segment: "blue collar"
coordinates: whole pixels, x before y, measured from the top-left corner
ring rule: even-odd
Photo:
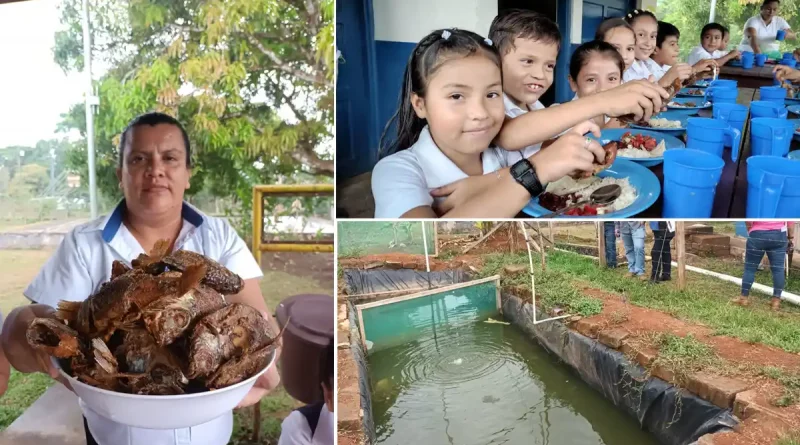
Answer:
[[[105,242],[110,243],[113,239],[118,231],[122,223],[124,211],[126,210],[125,199],[123,199],[116,207],[112,213],[108,217],[102,230],[102,237]],[[184,201],[182,204],[182,218],[196,227],[200,227],[204,221],[204,216],[190,205]]]

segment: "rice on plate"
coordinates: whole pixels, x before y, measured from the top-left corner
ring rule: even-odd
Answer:
[[[664,118],[651,118],[648,122],[651,127],[656,128],[668,129],[672,128],[677,129],[683,128],[682,127],[681,121],[677,120],[672,120]]]
[[[588,178],[576,180],[569,176],[565,176],[559,180],[549,183],[545,191],[552,194],[561,196],[570,194],[574,194],[578,196],[579,200],[588,199],[592,192],[603,186],[614,184],[621,186],[621,194],[612,204],[604,206],[598,208],[598,214],[610,213],[621,210],[631,205],[636,199],[638,195],[636,189],[632,186],[627,178],[620,178],[592,176]],[[568,206],[575,203],[569,202]]]

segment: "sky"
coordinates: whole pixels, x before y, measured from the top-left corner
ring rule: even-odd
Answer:
[[[62,28],[59,21],[58,2],[53,0],[32,0],[0,5],[0,75],[0,148],[12,145],[34,146],[39,140],[65,137],[55,132],[61,113],[66,113],[71,105],[82,101],[85,82],[82,73],[71,73],[67,77],[53,59],[54,32]]]

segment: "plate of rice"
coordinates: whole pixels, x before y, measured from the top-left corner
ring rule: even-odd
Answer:
[[[609,168],[589,178],[576,180],[568,176],[547,185],[546,192],[561,196],[570,196],[579,200],[589,196],[594,190],[605,185],[618,184],[623,189],[619,198],[609,206],[599,208],[597,214],[582,216],[589,218],[628,218],[641,213],[654,204],[660,194],[661,187],[658,179],[655,174],[642,165],[618,157]],[[522,209],[524,213],[533,217],[540,217],[553,212],[539,204],[539,197],[530,200],[526,207]],[[565,218],[574,218],[577,216],[561,216]]]
[[[662,132],[646,130],[612,129],[606,129],[601,132],[601,136],[598,141],[603,145],[612,141],[629,142],[634,139],[642,139],[649,140],[647,149],[638,148],[643,144],[629,143],[619,143],[617,154],[617,159],[622,159],[634,162],[646,167],[654,166],[663,162],[663,153],[667,150],[677,148],[685,148],[685,144],[678,138]]]
[[[682,98],[675,98],[667,104],[667,109],[692,110],[696,110],[708,108],[712,106],[711,102],[707,101],[704,97],[684,97]]]
[[[706,92],[705,88],[691,87],[683,88],[678,91],[677,96],[680,97],[692,97],[703,98],[706,96]]]
[[[688,119],[692,113],[684,111],[665,111],[654,116],[648,121],[646,125],[638,124],[629,124],[628,127],[634,129],[662,132],[676,137],[685,133]]]

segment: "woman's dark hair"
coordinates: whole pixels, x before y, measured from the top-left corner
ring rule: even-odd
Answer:
[[[574,51],[571,57],[569,66],[570,76],[573,80],[577,82],[580,71],[588,62],[592,56],[597,55],[611,59],[616,63],[620,71],[620,76],[625,69],[625,64],[624,60],[618,51],[609,43],[599,40],[594,40],[582,44]]]
[[[642,9],[635,9],[627,14],[624,18],[629,24],[633,25],[638,18],[645,17],[651,17],[654,21],[658,22],[657,17],[652,12]]]
[[[595,36],[595,40],[605,40],[606,34],[613,29],[620,28],[624,28],[629,30],[633,35],[634,33],[633,29],[627,21],[621,18],[610,18],[603,21],[597,28]]]
[[[528,10],[518,9],[509,9],[501,12],[495,17],[490,26],[489,37],[504,56],[514,47],[514,40],[518,38],[527,39],[560,46],[561,40],[560,31],[557,24],[549,18],[540,13]]]
[[[670,23],[662,21],[658,21],[658,32],[657,36],[656,45],[660,49],[667,37],[673,37],[680,38],[680,33],[679,29]]]
[[[192,166],[191,161],[191,147],[188,135],[182,124],[176,119],[166,114],[158,112],[150,112],[138,116],[131,120],[120,136],[120,141],[118,147],[118,165],[121,169],[123,163],[125,147],[130,134],[134,128],[147,125],[154,126],[161,124],[167,124],[176,126],[181,132],[185,147],[186,155],[186,167],[189,168]]]
[[[450,60],[464,58],[478,54],[482,54],[501,68],[501,62],[499,52],[492,42],[471,31],[456,29],[440,29],[429,34],[416,45],[410,56],[405,69],[398,108],[387,124],[381,137],[380,146],[380,157],[384,157],[410,147],[415,143],[426,124],[426,120],[418,117],[412,106],[412,93],[425,98],[429,80],[443,64]],[[394,121],[397,125],[397,138],[390,142],[387,139],[387,134]]]
[[[764,1],[761,6],[760,9],[764,9],[766,7],[771,3],[778,3],[780,6],[780,0],[764,0]]]
[[[717,23],[708,23],[702,28],[701,33],[701,39],[709,32],[713,30],[718,30],[723,36],[725,31],[725,27]]]

